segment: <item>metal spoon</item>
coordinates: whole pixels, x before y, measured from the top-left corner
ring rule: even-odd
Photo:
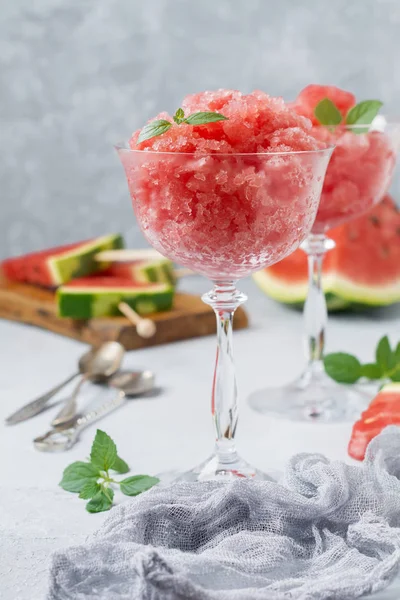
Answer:
[[[99,419],[120,406],[125,402],[127,396],[135,396],[145,394],[151,391],[154,386],[155,377],[153,373],[149,371],[142,372],[122,372],[113,376],[107,384],[118,389],[118,393],[113,399],[102,404],[98,409],[85,414],[76,416],[71,425],[65,428],[56,428],[51,430],[42,436],[37,437],[34,441],[35,448],[41,451],[52,452],[58,452],[67,450],[73,446],[78,439],[80,432],[94,421]]]
[[[79,392],[82,386],[87,380],[92,379],[99,381],[106,379],[118,371],[123,359],[125,349],[119,342],[106,342],[99,347],[94,353],[87,372],[83,374],[72,394],[63,407],[53,420],[51,424],[55,427],[68,424],[76,415],[77,411],[77,404],[76,400]]]
[[[8,425],[13,425],[24,421],[36,415],[46,409],[49,401],[52,398],[65,386],[78,376],[86,373],[90,370],[90,366],[94,356],[94,351],[93,348],[80,357],[78,365],[79,370],[59,384],[55,386],[50,390],[36,399],[25,405],[9,416],[4,422]]]

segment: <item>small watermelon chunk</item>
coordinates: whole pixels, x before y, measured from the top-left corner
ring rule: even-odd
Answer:
[[[351,457],[357,460],[363,460],[369,442],[381,432],[387,425],[400,425],[400,383],[391,383],[384,386],[370,404],[366,411],[363,412],[359,421],[354,424],[351,437],[348,448],[348,452]]]
[[[142,284],[120,277],[96,275],[75,279],[57,289],[58,316],[76,319],[87,319],[96,317],[115,316],[121,316],[118,306],[120,302],[125,302],[139,314],[146,315],[156,312],[170,310],[172,306],[174,294],[174,286],[168,283]]]
[[[149,284],[158,282],[162,282],[171,284],[175,284],[174,267],[172,261],[166,258],[154,260],[142,260],[122,262],[113,262],[104,274],[116,277],[121,277],[138,283]]]
[[[105,236],[82,242],[62,246],[28,254],[18,257],[6,259],[1,264],[3,272],[6,278],[12,281],[23,282],[50,288],[56,287],[76,277],[80,277],[104,270],[109,267],[109,263],[100,263],[95,260],[95,256],[98,252],[106,250],[119,249],[124,247],[123,237],[119,234],[110,234]]]
[[[323,284],[329,308],[333,310],[353,305],[366,306],[385,306],[400,301],[400,211],[388,194],[382,201],[367,214],[351,222],[331,230],[328,235],[336,242],[336,247],[326,254],[323,266]],[[266,294],[283,303],[301,305],[306,297],[308,288],[307,257],[301,249],[276,264],[253,275],[255,281]]]
[[[344,118],[349,111],[356,103],[356,97],[351,93],[331,85],[322,85],[312,84],[307,86],[300,92],[292,106],[296,111],[297,113],[307,117],[312,121],[315,126],[319,123],[314,114],[314,109],[321,100],[327,98],[333,102]]]

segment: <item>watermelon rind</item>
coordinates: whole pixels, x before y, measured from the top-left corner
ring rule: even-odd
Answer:
[[[384,286],[370,286],[360,285],[332,273],[323,277],[323,286],[329,311],[343,310],[354,307],[361,308],[387,306],[400,301],[400,282],[396,282],[392,285]],[[308,284],[303,282],[290,284],[287,280],[283,281],[270,274],[267,269],[258,272],[253,275],[254,281],[265,294],[277,301],[298,308],[302,307],[307,296]]]
[[[57,292],[58,316],[76,319],[85,319],[108,316],[121,316],[118,306],[120,302],[125,302],[139,314],[144,315],[171,309],[174,295],[174,286],[161,283],[147,286],[135,286],[119,287],[110,285],[97,287],[93,286],[61,286]]]
[[[385,384],[380,391],[379,390],[378,396],[383,393],[396,393],[400,394],[400,383],[394,382],[390,382],[392,383]]]
[[[80,246],[48,260],[48,267],[51,273],[53,281],[55,285],[61,285],[73,279],[101,271],[109,266],[109,263],[103,263],[95,260],[95,256],[101,251],[107,250],[120,249],[124,247],[124,242],[121,234],[110,234],[105,236],[99,237]]]
[[[162,257],[162,259],[142,262],[132,265],[134,280],[135,280],[141,283],[150,283],[163,282],[171,284],[175,284],[174,269],[172,261]]]

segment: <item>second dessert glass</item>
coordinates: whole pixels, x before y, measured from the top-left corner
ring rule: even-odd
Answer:
[[[237,280],[278,261],[296,249],[309,233],[316,216],[323,182],[333,147],[312,151],[240,154],[204,154],[163,152],[132,150],[127,142],[116,147],[125,171],[136,217],[147,240],[162,254],[212,280],[213,288],[202,300],[214,309],[217,321],[217,353],[211,400],[212,415],[215,429],[215,452],[205,462],[180,477],[187,481],[264,476],[237,454],[234,438],[238,419],[237,390],[232,347],[232,325],[235,309],[247,299],[236,287]]]
[[[350,420],[359,414],[365,404],[366,398],[356,387],[339,385],[325,374],[323,359],[327,320],[327,310],[325,297],[322,287],[322,267],[325,254],[334,247],[334,242],[327,235],[328,230],[362,215],[383,198],[391,182],[400,141],[400,124],[387,122],[380,117],[376,125],[362,125],[331,127],[318,126],[313,129],[315,137],[335,143],[335,148],[326,173],[319,210],[310,235],[301,247],[307,253],[309,270],[309,289],[304,308],[304,316],[306,335],[305,341],[308,363],[306,369],[296,381],[279,388],[268,388],[257,391],[250,396],[249,403],[255,410],[294,420],[304,420],[334,422]]]

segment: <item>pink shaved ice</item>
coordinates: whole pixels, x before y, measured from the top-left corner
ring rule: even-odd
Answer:
[[[314,127],[313,132],[316,138],[321,139],[330,144],[336,144],[326,174],[319,208],[313,228],[313,233],[321,233],[355,218],[366,212],[374,205],[379,202],[388,189],[391,181],[395,165],[396,157],[394,149],[388,134],[377,131],[362,133],[346,128],[336,128],[336,132],[330,132],[326,127]]]
[[[348,91],[332,86],[310,84],[302,90],[292,105],[293,109],[300,115],[305,116],[312,120],[314,126],[311,133],[317,139],[336,146],[327,170],[319,208],[313,229],[313,233],[321,233],[355,218],[367,211],[382,198],[388,189],[395,165],[395,154],[391,141],[386,133],[375,131],[365,132],[361,129],[348,127],[343,125],[332,131],[318,123],[313,111],[320,101],[328,97],[335,105],[344,119],[349,111],[356,103],[356,97]]]
[[[318,103],[326,98],[332,101],[344,118],[348,112],[356,103],[356,98],[352,93],[332,85],[326,85],[310,84],[303,89],[298,95],[294,104],[297,113],[309,118],[313,124],[318,125],[319,123],[314,114],[314,110]]]
[[[224,115],[228,120],[197,126],[183,124],[177,125],[167,113],[161,113],[151,120],[165,119],[172,123],[172,127],[162,135],[137,144],[140,129],[135,132],[130,141],[131,149],[150,150],[161,152],[246,153],[261,152],[282,152],[302,150],[314,150],[324,147],[311,134],[311,122],[287,107],[282,99],[269,96],[259,90],[245,96],[235,90],[220,90],[216,92],[209,91],[187,96],[181,104],[186,116],[196,112],[207,111],[218,112]]]
[[[148,241],[164,255],[215,280],[236,279],[278,261],[296,248],[309,232],[315,218],[329,151],[323,151],[327,144],[311,135],[311,122],[287,107],[282,100],[257,91],[245,96],[231,89],[188,95],[182,104],[186,116],[199,111],[221,112],[228,120],[197,126],[173,124],[166,133],[137,144],[139,130],[130,139],[130,149],[120,150],[120,157],[125,169],[137,219]],[[172,121],[171,117],[163,113],[155,117]]]

